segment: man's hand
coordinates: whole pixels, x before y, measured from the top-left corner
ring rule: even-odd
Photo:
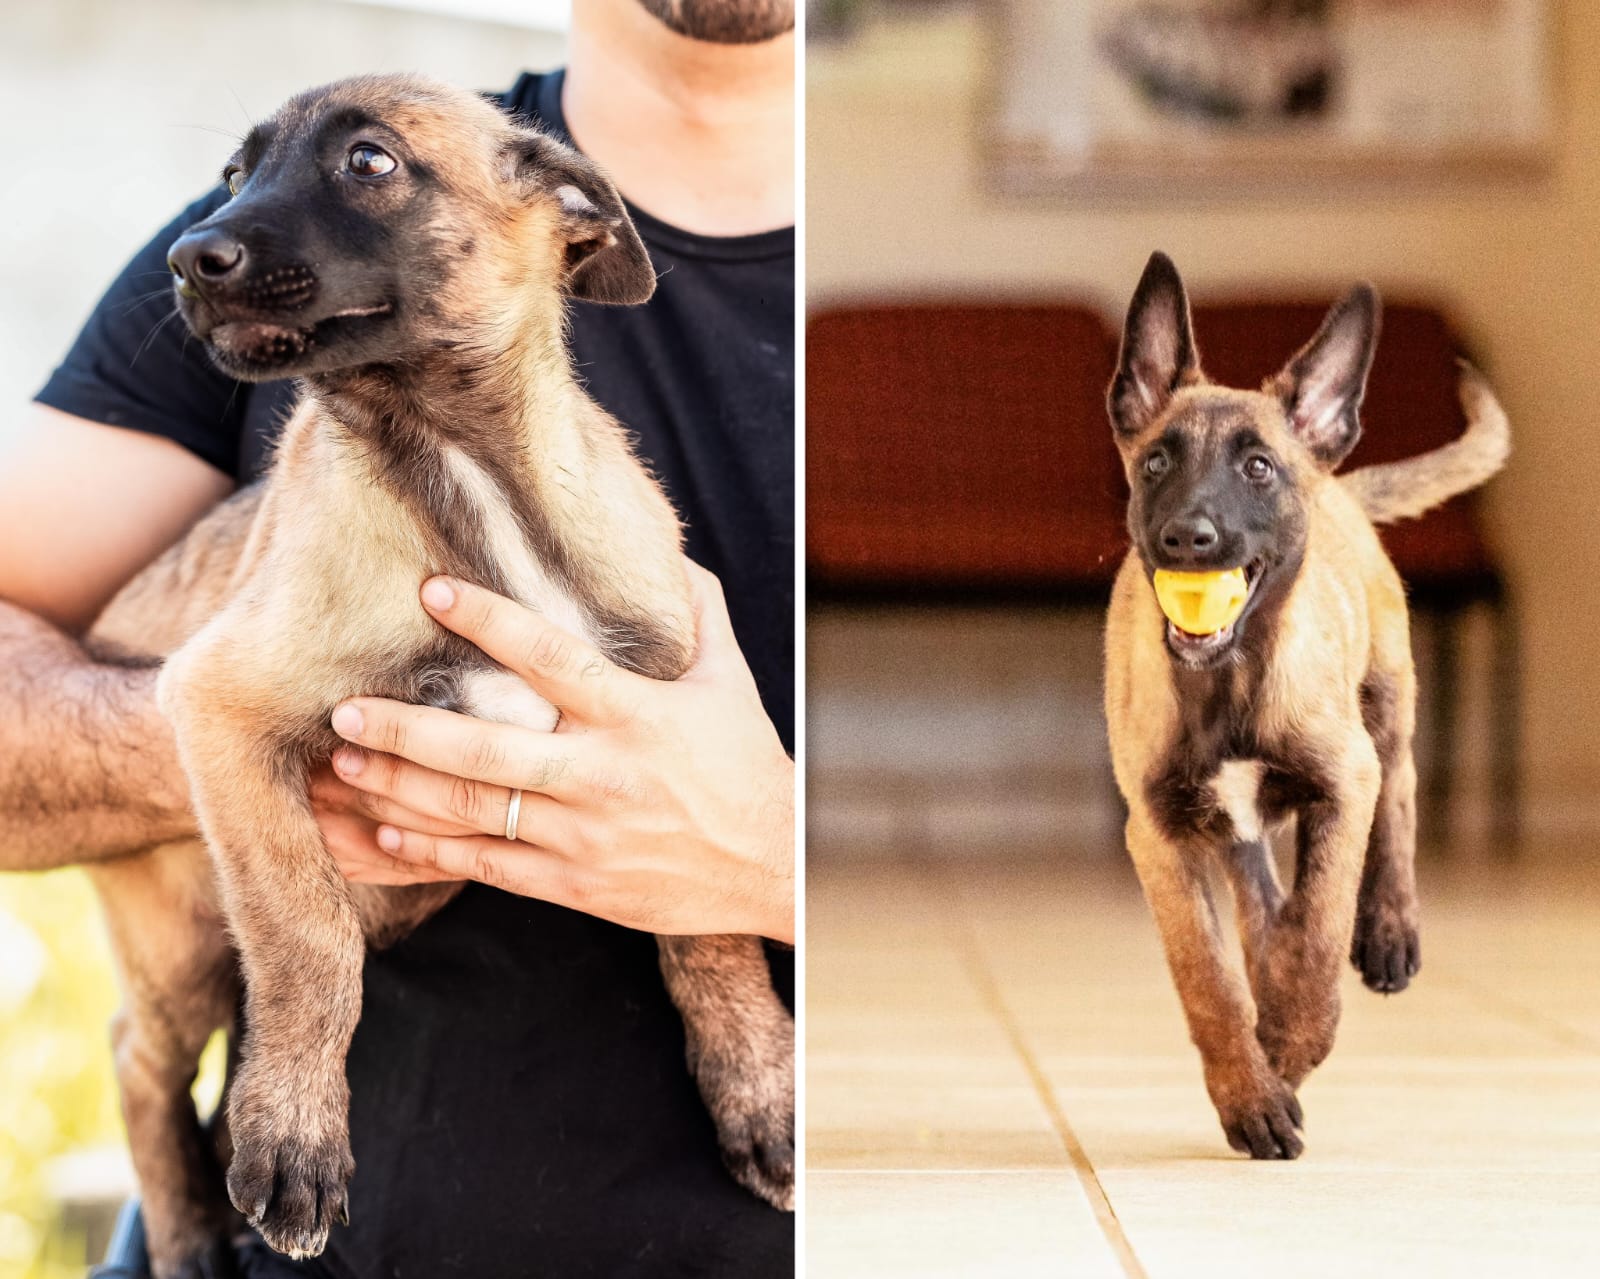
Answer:
[[[660,934],[750,933],[792,942],[794,893],[794,768],[776,736],[736,642],[718,582],[710,573],[689,565],[696,594],[698,649],[695,665],[677,682],[657,682],[617,667],[593,648],[512,601],[455,580],[432,578],[422,589],[423,606],[441,624],[470,640],[563,711],[554,733],[496,724],[438,709],[362,697],[336,709],[332,726],[353,745],[336,753],[333,771],[313,779],[313,796],[324,833],[348,878],[364,882],[403,883],[465,877]],[[503,838],[513,790],[523,791],[516,842]]]

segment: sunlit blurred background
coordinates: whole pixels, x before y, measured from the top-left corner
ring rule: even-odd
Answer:
[[[360,72],[417,70],[484,91],[508,87],[519,72],[560,64],[569,7],[565,0],[412,0],[408,3],[342,3],[329,0],[56,0],[0,6],[0,153],[5,154],[5,217],[0,220],[0,405],[0,432],[17,417],[69,344],[84,316],[129,255],[183,206],[211,186],[237,138],[290,94],[314,84]],[[99,1258],[112,1212],[132,1188],[112,1078],[107,1024],[118,1000],[92,893],[80,873],[66,871],[42,876],[0,876],[0,1276],[12,1279],[65,1279]],[[202,1103],[214,1102],[217,1073],[214,1059],[201,1081]]]

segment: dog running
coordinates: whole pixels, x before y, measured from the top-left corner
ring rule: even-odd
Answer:
[[[233,198],[171,246],[178,308],[219,368],[241,380],[299,378],[303,391],[266,479],[221,506],[116,597],[91,631],[91,650],[112,661],[162,663],[157,698],[173,726],[205,838],[90,868],[107,914],[126,1002],[114,1030],[118,1077],[157,1279],[229,1273],[230,1202],[273,1248],[296,1257],[318,1254],[347,1207],[350,1154],[345,1056],[360,1011],[363,947],[393,943],[453,896],[453,884],[399,889],[347,885],[321,840],[307,800],[307,771],[339,745],[328,717],[350,695],[390,696],[549,731],[560,713],[469,644],[432,623],[416,603],[420,582],[446,572],[531,605],[631,670],[670,680],[693,659],[693,612],[677,517],[615,423],[580,389],[564,341],[565,298],[629,305],[652,295],[654,270],[615,189],[590,161],[469,93],[415,77],[348,80],[298,96],[249,133],[223,173]],[[689,1058],[731,1172],[752,1191],[782,1208],[793,1207],[793,1029],[755,937],[660,937],[661,970],[686,1027]],[[202,1048],[216,1027],[240,1030],[220,1131],[203,1132],[187,1092]]]
[[[1312,340],[1257,391],[1215,385],[1202,372],[1184,286],[1171,260],[1158,252],[1150,259],[1131,302],[1107,407],[1131,491],[1127,520],[1133,545],[1116,578],[1106,629],[1106,704],[1115,774],[1128,808],[1127,843],[1156,921],[1209,1091],[1229,1145],[1258,1159],[1294,1159],[1304,1149],[1298,1087],[1332,1050],[1340,1011],[1338,978],[1347,954],[1374,991],[1402,991],[1421,966],[1415,876],[1414,676],[1405,592],[1373,525],[1414,516],[1493,477],[1509,453],[1509,424],[1485,381],[1464,365],[1460,388],[1469,428],[1456,442],[1417,458],[1335,475],[1361,435],[1359,412],[1379,330],[1379,299],[1371,286],[1359,285],[1333,308]],[[1157,596],[1168,585],[1224,581],[1225,595],[1210,621],[1185,630]],[[1246,971],[1241,979],[1226,957],[1208,886],[1216,867],[1228,878],[1236,900]],[[1286,897],[1277,877],[1269,840],[1292,819],[1298,840],[1294,882]]]

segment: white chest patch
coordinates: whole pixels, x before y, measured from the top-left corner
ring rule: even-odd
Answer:
[[[504,572],[514,598],[545,615],[556,626],[593,644],[594,638],[580,608],[550,576],[529,549],[508,500],[478,465],[457,449],[445,449],[446,464],[481,516],[488,553]]]
[[[480,670],[468,675],[462,683],[460,694],[465,711],[476,718],[543,731],[553,731],[560,718],[558,709],[536,692],[519,677],[505,670]]]
[[[1259,760],[1234,760],[1224,762],[1210,783],[1211,794],[1216,805],[1231,821],[1237,842],[1256,842],[1263,836],[1258,800],[1265,765]]]

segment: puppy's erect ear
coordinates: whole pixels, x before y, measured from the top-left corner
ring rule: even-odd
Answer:
[[[566,290],[572,297],[605,304],[638,304],[650,299],[656,284],[655,270],[615,187],[597,165],[575,150],[540,133],[529,131],[519,134],[512,162],[517,182],[557,202],[566,242]]]
[[[1152,254],[1132,298],[1126,321],[1117,371],[1107,396],[1111,422],[1119,435],[1135,435],[1158,416],[1180,384],[1200,378],[1198,357],[1193,340],[1189,305],[1184,286],[1173,262],[1162,252]]]
[[[1378,295],[1370,284],[1358,285],[1333,307],[1315,336],[1264,388],[1282,399],[1291,429],[1321,465],[1332,471],[1355,447],[1361,432],[1359,412],[1379,332],[1380,304]]]

